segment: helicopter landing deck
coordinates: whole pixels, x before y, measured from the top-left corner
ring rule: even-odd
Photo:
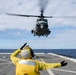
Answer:
[[[68,64],[67,66],[54,69],[50,70],[50,69],[42,71],[40,71],[41,75],[76,75],[76,65],[75,67],[76,63],[76,62],[71,61],[60,57],[49,54],[43,54],[45,53],[41,54],[35,54],[39,56],[39,59],[36,59],[44,62],[52,63],[59,62],[60,62],[64,60],[65,60],[69,63]],[[9,57],[11,55],[9,54],[0,54],[0,75],[15,75],[15,67],[12,63]]]

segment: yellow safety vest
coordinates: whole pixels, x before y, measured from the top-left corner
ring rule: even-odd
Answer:
[[[36,62],[35,62],[28,60],[21,60],[21,62],[20,60],[16,66],[16,75],[40,75],[39,71],[38,71]]]

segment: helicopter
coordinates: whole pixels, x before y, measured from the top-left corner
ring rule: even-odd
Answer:
[[[31,33],[35,36],[40,36],[38,37],[42,36],[46,36],[47,37],[51,32],[51,31],[48,27],[48,20],[44,18],[52,18],[52,15],[51,17],[49,16],[45,16],[43,15],[43,11],[41,11],[41,14],[39,16],[35,15],[27,15],[17,14],[7,13],[5,14],[15,16],[28,17],[38,17],[38,19],[36,21],[36,25],[31,31]]]
[[[32,30],[31,31],[32,35],[33,33],[35,37],[36,35],[40,37],[40,36],[44,36],[45,34],[46,38],[50,33],[51,32],[48,27],[48,23],[47,19],[37,19],[36,23],[37,21],[35,28]]]
[[[14,16],[27,17],[38,17],[38,19],[36,21],[36,25],[31,31],[31,33],[35,36],[40,36],[38,37],[42,36],[46,36],[47,37],[51,32],[51,31],[48,27],[48,20],[44,18],[76,18],[76,16],[58,16],[60,17],[56,16],[45,16],[43,15],[44,11],[45,10],[41,9],[41,14],[39,15],[27,15],[17,14],[7,13],[5,14]]]
[[[40,36],[38,37],[42,36],[46,36],[47,37],[50,33],[51,32],[49,28],[48,27],[48,20],[43,18],[46,16],[43,16],[43,11],[39,17],[38,15],[39,19],[37,19],[35,28],[32,30],[31,31],[32,34],[34,34],[34,36]]]

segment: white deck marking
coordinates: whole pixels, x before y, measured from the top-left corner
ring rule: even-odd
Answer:
[[[6,68],[10,66],[12,63],[10,63],[10,64],[6,66],[1,69],[0,70],[1,71],[2,71]]]
[[[50,75],[54,75],[54,73],[49,69],[47,69],[47,70],[49,74]],[[44,62],[45,62],[42,58],[41,60]]]
[[[0,59],[1,61],[10,62],[11,62],[11,61],[3,59]]]
[[[47,53],[52,55],[55,56],[66,59],[67,60],[71,61],[76,63],[76,59],[75,58],[71,58],[67,56],[60,55],[52,53]]]
[[[11,53],[0,53],[1,54],[13,54]]]
[[[14,68],[6,75],[11,75],[15,68],[14,66]]]
[[[9,64],[11,63],[0,63],[0,65]]]
[[[61,71],[73,73],[76,73],[76,71],[67,70],[59,69],[52,69],[54,70]]]

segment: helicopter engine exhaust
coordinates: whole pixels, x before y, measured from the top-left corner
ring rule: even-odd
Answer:
[[[42,15],[44,13],[45,9],[47,6],[49,2],[49,0],[39,0],[40,11]]]

